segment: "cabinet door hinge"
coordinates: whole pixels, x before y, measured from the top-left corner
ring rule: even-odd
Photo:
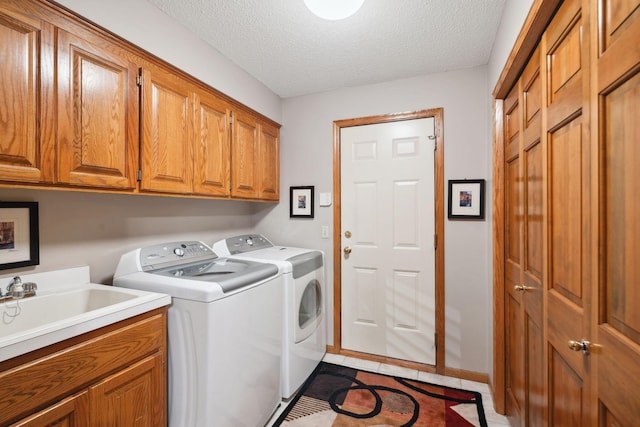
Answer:
[[[136,82],[137,86],[142,87],[143,80],[142,71],[142,67],[141,69],[140,67],[139,72],[136,78]]]
[[[234,117],[233,113],[230,113],[229,118],[229,122],[230,126],[232,126],[234,121]]]
[[[142,181],[142,172],[139,168],[136,173],[136,177],[137,181]]]

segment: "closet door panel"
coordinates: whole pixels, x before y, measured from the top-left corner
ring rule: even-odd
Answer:
[[[637,307],[640,303],[640,290],[638,279],[640,272],[638,257],[640,250],[640,170],[638,166],[640,162],[640,122],[637,115],[640,110],[640,47],[640,2],[636,0],[601,0],[600,17],[602,28],[599,41],[599,56],[595,62],[598,75],[598,93],[594,101],[599,103],[599,134],[601,205],[600,238],[601,245],[600,280],[597,291],[599,317],[597,322],[594,353],[598,359],[598,379],[599,421],[604,425],[635,425],[640,411],[640,400],[637,393],[640,388],[640,314]]]
[[[562,5],[543,36],[542,45],[545,59],[547,82],[547,122],[544,130],[547,147],[548,235],[547,246],[549,262],[547,288],[547,361],[548,395],[547,400],[549,425],[590,425],[592,407],[590,399],[591,370],[586,356],[570,342],[590,338],[591,255],[592,229],[590,213],[590,158],[588,108],[584,108],[584,99],[589,87],[588,58],[589,26],[583,22],[585,14],[580,0],[567,0]]]

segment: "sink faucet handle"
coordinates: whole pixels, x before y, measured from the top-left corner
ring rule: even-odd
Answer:
[[[27,282],[23,284],[24,292],[27,293],[31,293],[35,294],[35,292],[38,288],[37,284],[34,282]]]

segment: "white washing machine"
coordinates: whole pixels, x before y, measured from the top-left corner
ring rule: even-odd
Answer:
[[[322,251],[300,248],[275,246],[264,236],[257,234],[236,236],[216,242],[213,246],[214,251],[222,256],[233,258],[272,263],[278,267],[284,279],[282,375],[282,398],[289,399],[310,375],[326,353],[326,329],[324,301],[324,256]]]
[[[282,331],[282,317],[283,279],[275,265],[247,260],[220,258],[203,242],[190,241],[161,244],[137,249],[122,256],[114,276],[114,285],[164,293],[172,295],[172,303],[168,310],[169,427],[245,426],[249,427],[264,426],[280,403]]]

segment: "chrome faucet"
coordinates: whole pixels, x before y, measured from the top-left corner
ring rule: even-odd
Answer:
[[[37,284],[33,282],[29,282],[23,283],[21,278],[19,276],[15,276],[11,281],[7,287],[6,292],[3,296],[0,290],[0,301],[5,300],[27,298],[25,297],[36,296]]]

